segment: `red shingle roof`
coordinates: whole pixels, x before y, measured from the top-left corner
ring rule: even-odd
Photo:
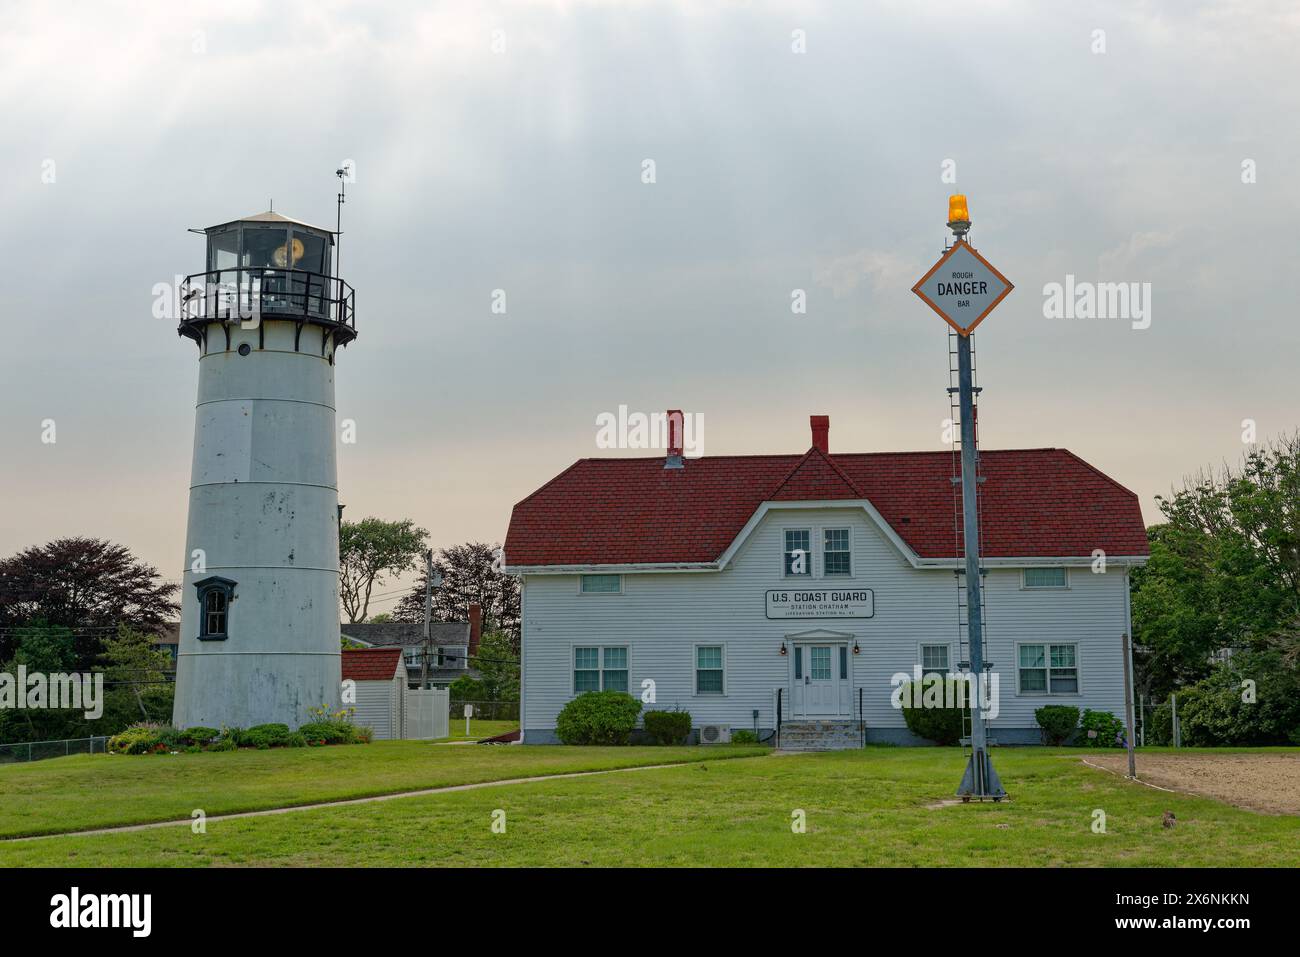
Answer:
[[[392,648],[346,649],[342,650],[342,678],[358,681],[391,680],[396,674],[403,651],[399,646]]]
[[[803,455],[718,456],[686,460],[683,469],[664,469],[662,458],[582,459],[514,507],[505,545],[508,566],[713,562],[721,556],[763,501],[866,500],[921,558],[951,558],[962,556],[956,521],[961,506],[953,487],[953,455],[949,452],[825,454],[814,448]],[[1145,556],[1149,550],[1137,496],[1065,449],[982,451],[981,474],[982,551],[985,557],[1027,558],[1088,557],[1097,548],[1112,556]]]

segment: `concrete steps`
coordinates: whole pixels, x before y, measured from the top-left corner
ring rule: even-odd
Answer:
[[[787,751],[825,751],[854,749],[862,746],[861,732],[857,720],[845,719],[803,719],[783,722],[780,731],[780,749]]]

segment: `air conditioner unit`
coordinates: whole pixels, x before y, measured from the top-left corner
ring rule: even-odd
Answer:
[[[699,742],[703,745],[730,743],[731,735],[731,729],[729,725],[712,724],[699,726]]]

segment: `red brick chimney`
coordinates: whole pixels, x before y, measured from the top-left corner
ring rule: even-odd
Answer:
[[[824,454],[829,454],[828,438],[829,428],[829,415],[811,415],[810,420],[813,446]]]
[[[668,410],[666,414],[667,430],[667,453],[664,468],[669,469],[683,468],[684,430],[684,417],[681,410]]]
[[[476,603],[470,603],[468,610],[468,615],[470,628],[468,653],[471,657],[477,655],[481,636],[481,606]]]

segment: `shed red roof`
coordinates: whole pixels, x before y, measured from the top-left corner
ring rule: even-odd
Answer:
[[[342,650],[342,678],[358,681],[391,680],[397,673],[403,650],[399,647],[387,648],[347,649]]]
[[[867,499],[904,542],[923,558],[954,558],[962,555],[958,526],[960,503],[953,481],[953,455],[949,452],[826,454],[813,447],[803,455],[718,456],[687,459],[682,469],[665,469],[663,458],[582,459],[514,507],[505,545],[508,566],[710,562],[718,560],[762,502]],[[1065,449],[1048,448],[980,452],[982,548],[985,557],[1026,558],[1089,557],[1096,548],[1112,556],[1145,556],[1150,551],[1137,496]]]

